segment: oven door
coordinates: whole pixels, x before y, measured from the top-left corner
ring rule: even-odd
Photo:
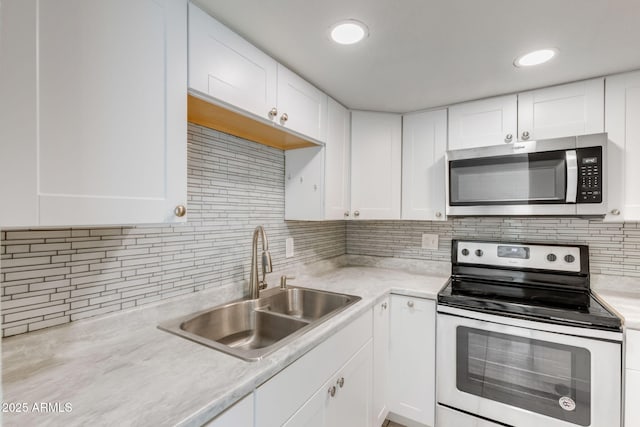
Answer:
[[[521,326],[507,325],[483,320],[438,313],[437,326],[437,395],[438,403],[495,421],[520,427],[539,427],[596,426],[619,427],[621,407],[621,343],[536,330],[538,322],[517,321]],[[469,312],[473,317],[501,317]],[[528,323],[532,325],[531,329],[521,325]]]

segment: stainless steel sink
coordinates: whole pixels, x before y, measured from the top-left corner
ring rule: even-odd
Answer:
[[[311,322],[315,321],[343,307],[348,305],[353,298],[358,298],[343,294],[332,293],[302,288],[290,288],[285,291],[261,298],[260,310],[278,313],[306,321]]]
[[[199,312],[159,325],[161,329],[246,360],[257,360],[272,352],[353,304],[362,298],[355,296],[296,287],[290,287],[286,289],[274,288],[261,292],[261,297],[253,300],[240,300]]]

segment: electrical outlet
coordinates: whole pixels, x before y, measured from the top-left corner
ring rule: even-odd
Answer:
[[[294,255],[294,239],[292,238],[287,238],[286,241],[286,250],[285,257],[288,258],[293,257]]]
[[[437,250],[438,248],[438,235],[436,234],[429,234],[423,233],[422,236],[422,249],[426,249]]]

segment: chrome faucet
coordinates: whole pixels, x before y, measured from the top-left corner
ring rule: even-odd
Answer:
[[[262,225],[258,225],[254,230],[252,244],[252,256],[250,277],[249,284],[250,299],[257,299],[259,296],[259,291],[267,287],[266,278],[266,273],[272,272],[272,265],[271,256],[269,251],[266,233]],[[257,250],[258,236],[261,236],[263,253],[262,251],[262,280],[258,282],[258,269]]]

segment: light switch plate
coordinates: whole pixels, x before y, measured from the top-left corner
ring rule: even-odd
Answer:
[[[286,241],[286,248],[285,257],[288,258],[293,257],[294,255],[294,239],[292,238],[287,238]]]
[[[428,249],[437,250],[438,248],[438,235],[436,234],[431,234],[423,233],[422,236],[422,249]]]

